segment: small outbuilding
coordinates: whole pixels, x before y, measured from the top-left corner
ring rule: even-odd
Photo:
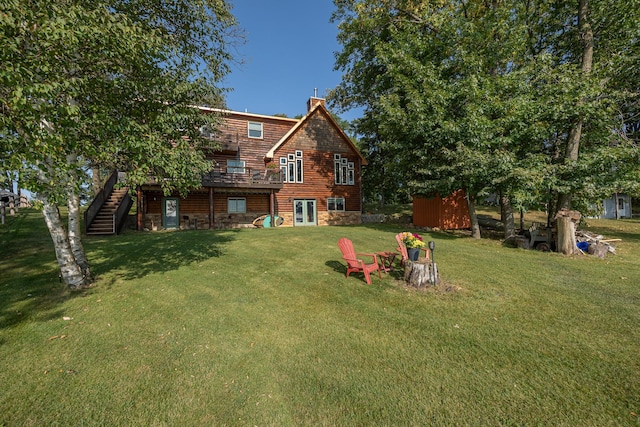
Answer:
[[[604,200],[602,204],[603,210],[599,218],[613,219],[630,218],[632,217],[632,207],[631,198],[628,194],[616,193],[609,198]]]
[[[443,198],[438,194],[431,198],[420,196],[413,196],[413,223],[415,226],[428,227],[437,227],[443,229],[463,229],[470,228],[471,224],[467,202],[465,198],[463,190],[458,190],[453,193]]]

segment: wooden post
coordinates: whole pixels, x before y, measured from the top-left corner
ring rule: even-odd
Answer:
[[[213,229],[214,227],[214,191],[213,187],[209,187],[209,229]]]
[[[405,261],[405,266],[404,279],[407,284],[414,287],[423,287],[429,285],[438,285],[439,277],[436,263],[429,259],[422,259],[418,261],[413,261],[409,260]]]
[[[139,185],[136,190],[136,227],[137,231],[143,231],[144,229],[143,215],[144,213],[143,198],[143,194],[142,190]]]

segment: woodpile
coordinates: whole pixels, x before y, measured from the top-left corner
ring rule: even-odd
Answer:
[[[578,230],[576,233],[576,238],[577,242],[585,242],[589,245],[586,253],[596,256],[600,258],[605,258],[608,253],[616,254],[615,246],[610,243],[620,241],[622,239],[606,239],[601,235],[597,235],[589,232]],[[586,251],[580,250],[584,253]]]

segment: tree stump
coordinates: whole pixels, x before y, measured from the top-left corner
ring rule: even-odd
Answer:
[[[575,231],[576,229],[575,225],[579,222],[581,216],[579,212],[566,210],[563,209],[558,212],[555,218],[557,221],[557,243],[556,245],[557,251],[567,255],[571,255],[577,252]]]
[[[422,259],[418,261],[406,260],[405,265],[404,280],[408,285],[419,288],[429,285],[437,285],[439,278],[436,263],[428,259]]]

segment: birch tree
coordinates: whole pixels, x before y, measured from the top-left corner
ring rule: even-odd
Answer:
[[[126,171],[130,186],[143,183],[150,174],[170,178],[164,181],[164,191],[182,190],[199,185],[200,175],[210,167],[198,147],[202,140],[198,129],[205,124],[215,127],[215,117],[200,115],[193,105],[223,106],[223,92],[218,86],[231,61],[228,44],[237,40],[235,21],[226,2],[222,0],[180,0],[161,4],[144,0],[122,0],[86,2],[73,0],[36,1],[6,0],[0,12],[0,61],[4,65],[0,70],[0,160],[7,170],[21,170],[22,186],[36,194],[51,234],[63,280],[72,289],[90,286],[93,280],[80,238],[78,200],[79,190],[87,179],[87,169],[93,165]],[[63,226],[58,206],[67,204],[69,213],[68,229]]]

